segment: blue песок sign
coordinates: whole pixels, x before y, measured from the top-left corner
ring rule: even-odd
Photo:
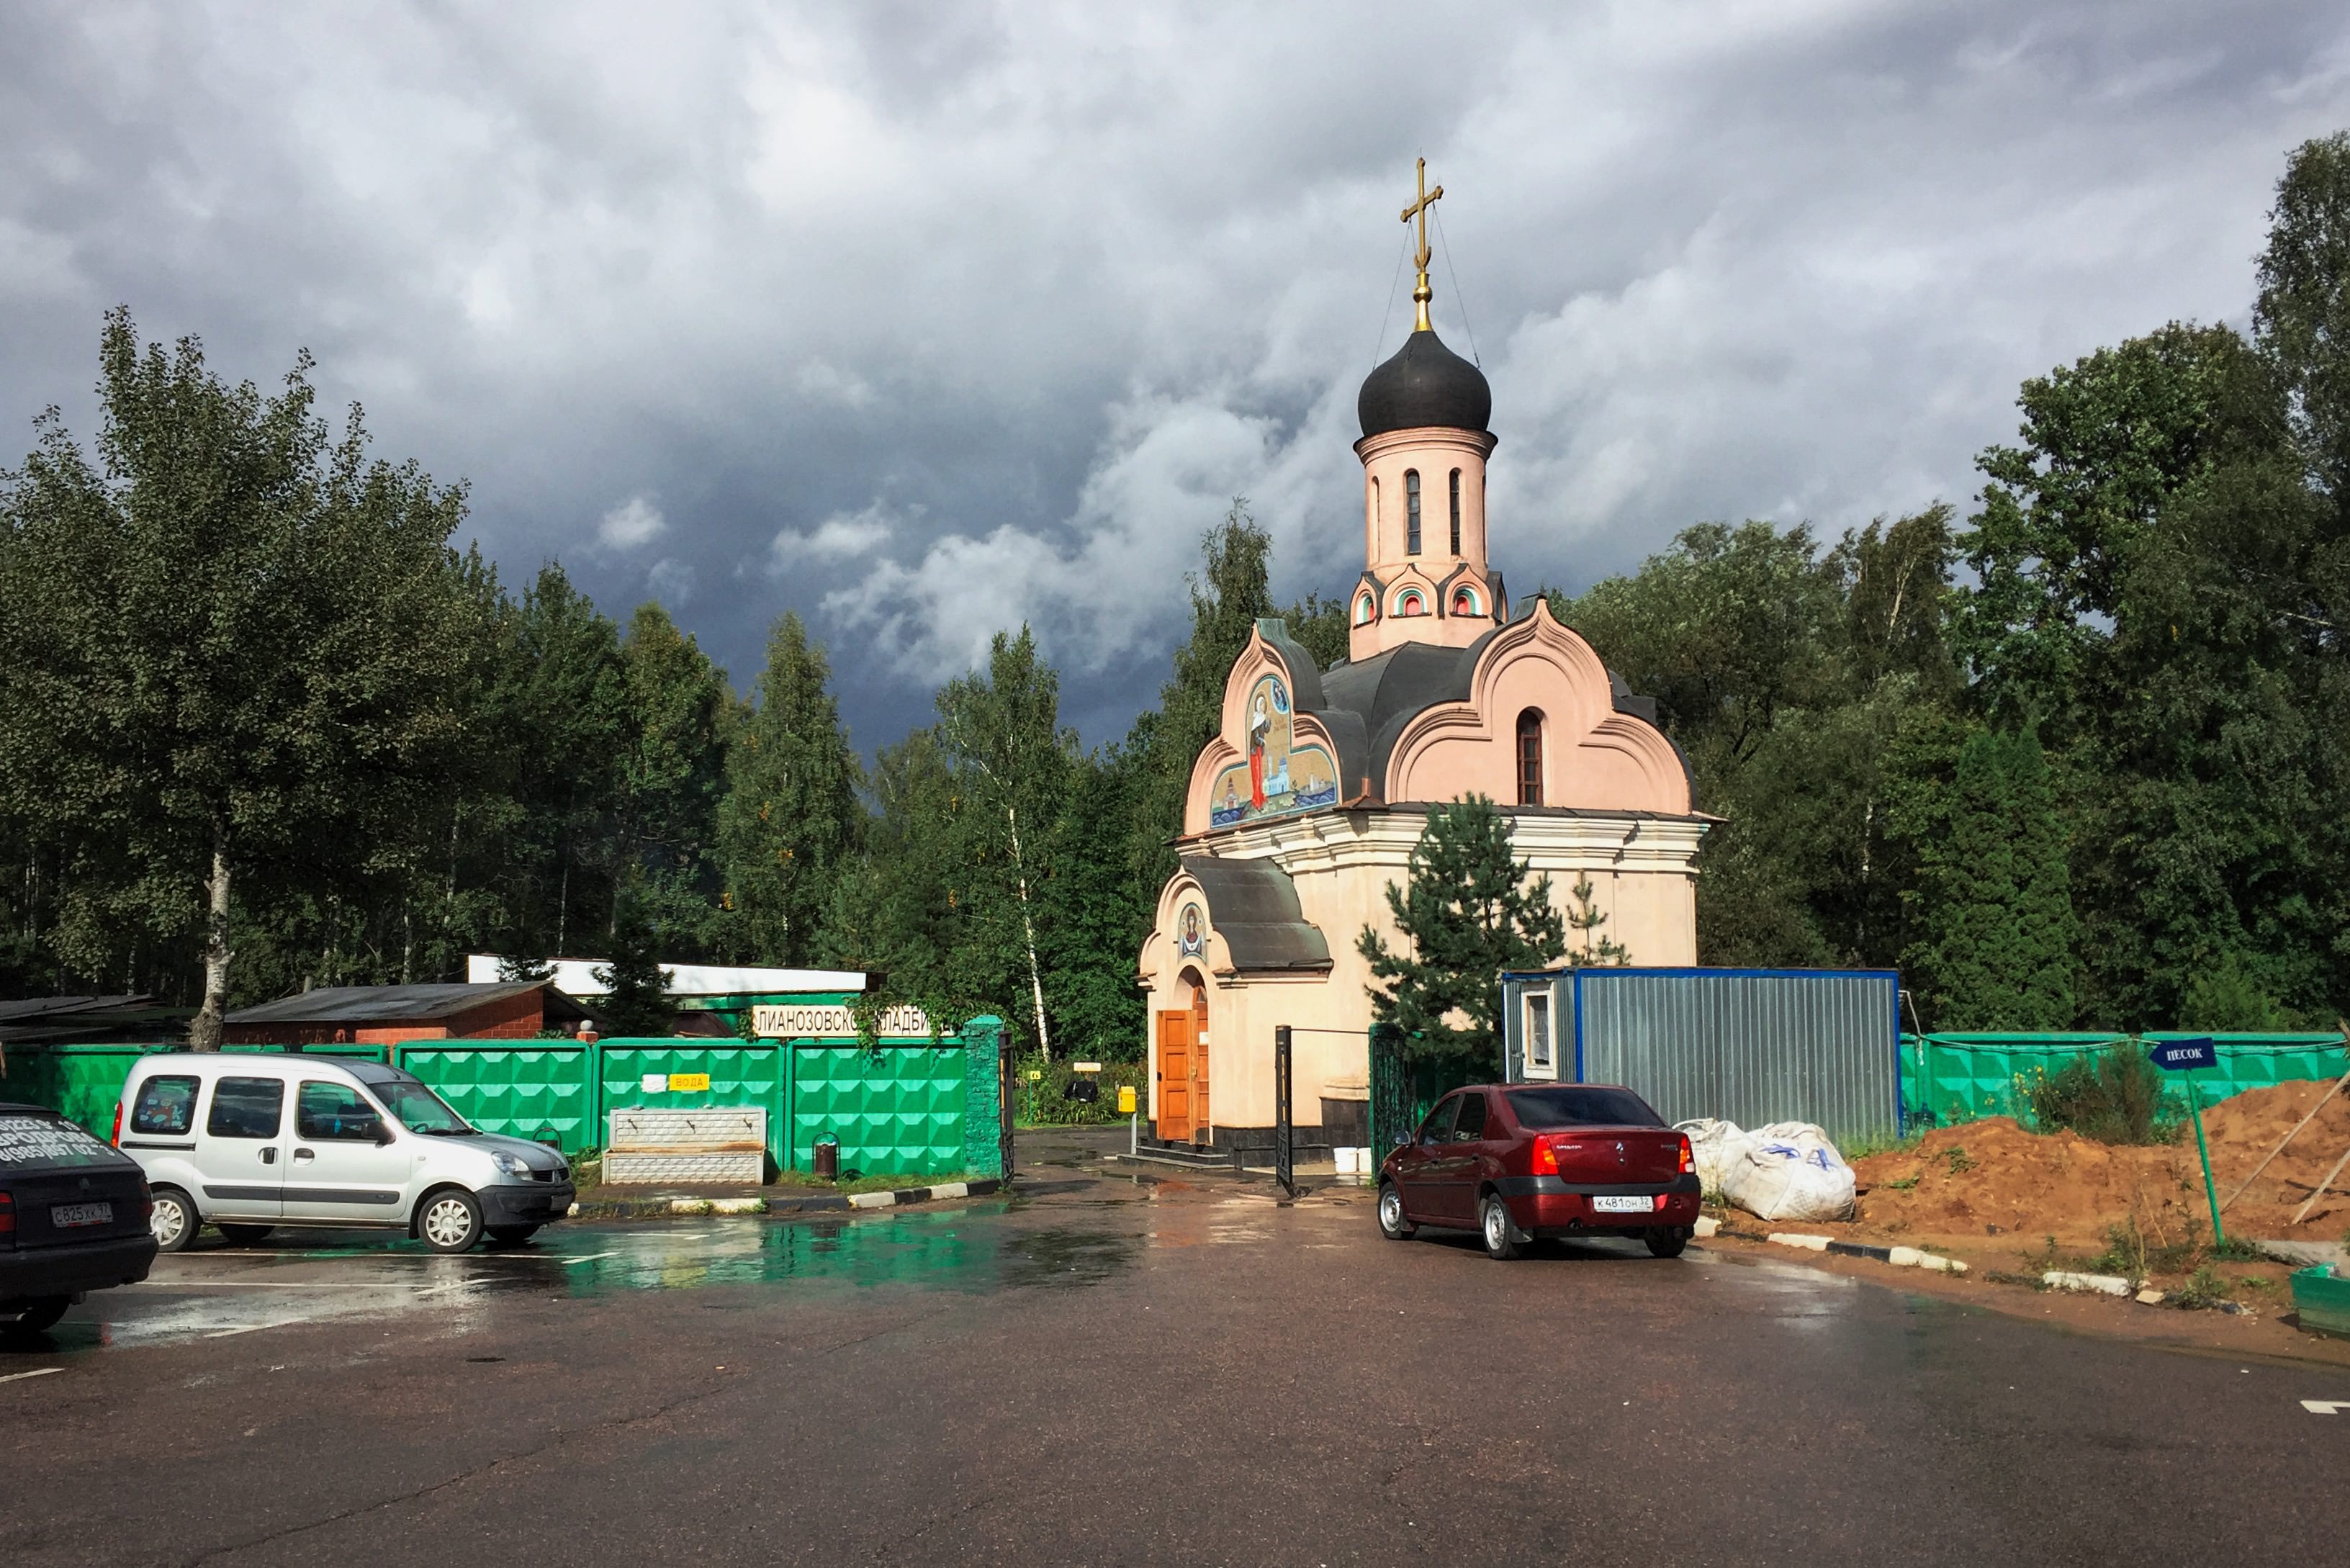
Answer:
[[[2149,1054],[2156,1065],[2168,1070],[2181,1071],[2213,1067],[2217,1062],[2215,1042],[2210,1037],[2149,1043]]]

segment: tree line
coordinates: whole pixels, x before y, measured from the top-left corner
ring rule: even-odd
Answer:
[[[1727,818],[1708,835],[1699,900],[1700,950],[1709,963],[1898,965],[1929,1029],[2330,1027],[2350,1006],[2350,140],[2340,134],[2296,149],[2278,186],[2249,327],[2171,323],[2024,383],[2019,439],[1981,452],[1980,506],[1964,520],[1940,504],[1824,543],[1806,528],[1700,525],[1642,567],[1555,605],[1638,689],[1652,693],[1695,772],[1700,805]]]
[[[939,1016],[992,1010],[1051,1054],[1132,1057],[1145,1038],[1134,961],[1174,856],[1191,763],[1219,722],[1224,678],[1258,618],[1277,615],[1326,667],[1347,654],[1343,599],[1273,600],[1269,539],[1239,504],[1205,534],[1188,628],[1156,701],[1118,742],[1087,750],[1058,718],[1058,677],[1026,628],[998,634],[984,663],[936,692],[936,719],[862,762],[834,699],[826,649],[788,613],[745,692],[655,603],[615,620],[550,563],[517,590],[460,537],[467,492],[374,455],[356,406],[337,431],[317,413],[306,355],[273,396],[216,377],[195,339],[149,345],[119,310],[100,337],[100,430],[86,449],[50,410],[23,466],[0,477],[0,993],[141,990],[199,1010],[194,1037],[214,1038],[226,1008],[316,985],[460,978],[467,951],[603,956],[634,974],[653,960],[864,968]],[[1809,528],[1701,524],[1636,572],[1552,603],[1661,713],[1713,815],[1698,887],[1702,962],[1899,966],[1929,1028],[2263,1027],[2325,1021],[2350,999],[2350,151],[2342,135],[2297,149],[2280,186],[2250,328],[2173,324],[2025,383],[2019,440],[1984,451],[1977,510],[1935,505],[1824,541]]]

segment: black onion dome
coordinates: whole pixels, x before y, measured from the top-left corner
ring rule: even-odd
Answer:
[[[1375,369],[1364,382],[1358,396],[1358,415],[1365,438],[1399,430],[1430,426],[1485,431],[1492,408],[1490,385],[1480,369],[1448,348],[1432,329],[1415,330],[1397,354]]]

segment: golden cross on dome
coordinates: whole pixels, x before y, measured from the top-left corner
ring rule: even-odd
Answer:
[[[1405,223],[1418,222],[1418,245],[1416,259],[1418,276],[1413,296],[1419,309],[1415,330],[1432,331],[1428,305],[1432,297],[1428,274],[1430,251],[1427,237],[1427,213],[1429,206],[1445,194],[1440,183],[1432,192],[1426,186],[1424,157],[1417,160],[1418,199],[1403,210],[1399,218]]]

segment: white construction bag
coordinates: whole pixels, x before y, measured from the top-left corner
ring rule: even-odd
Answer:
[[[1811,1124],[1779,1123],[1746,1134],[1737,1158],[1726,1162],[1721,1189],[1726,1200],[1766,1220],[1835,1220],[1851,1218],[1856,1189],[1854,1173],[1821,1128]]]
[[[1721,1192],[1730,1162],[1742,1156],[1744,1144],[1750,1137],[1731,1121],[1700,1117],[1674,1125],[1674,1129],[1689,1137],[1696,1172],[1706,1195],[1717,1195]]]

